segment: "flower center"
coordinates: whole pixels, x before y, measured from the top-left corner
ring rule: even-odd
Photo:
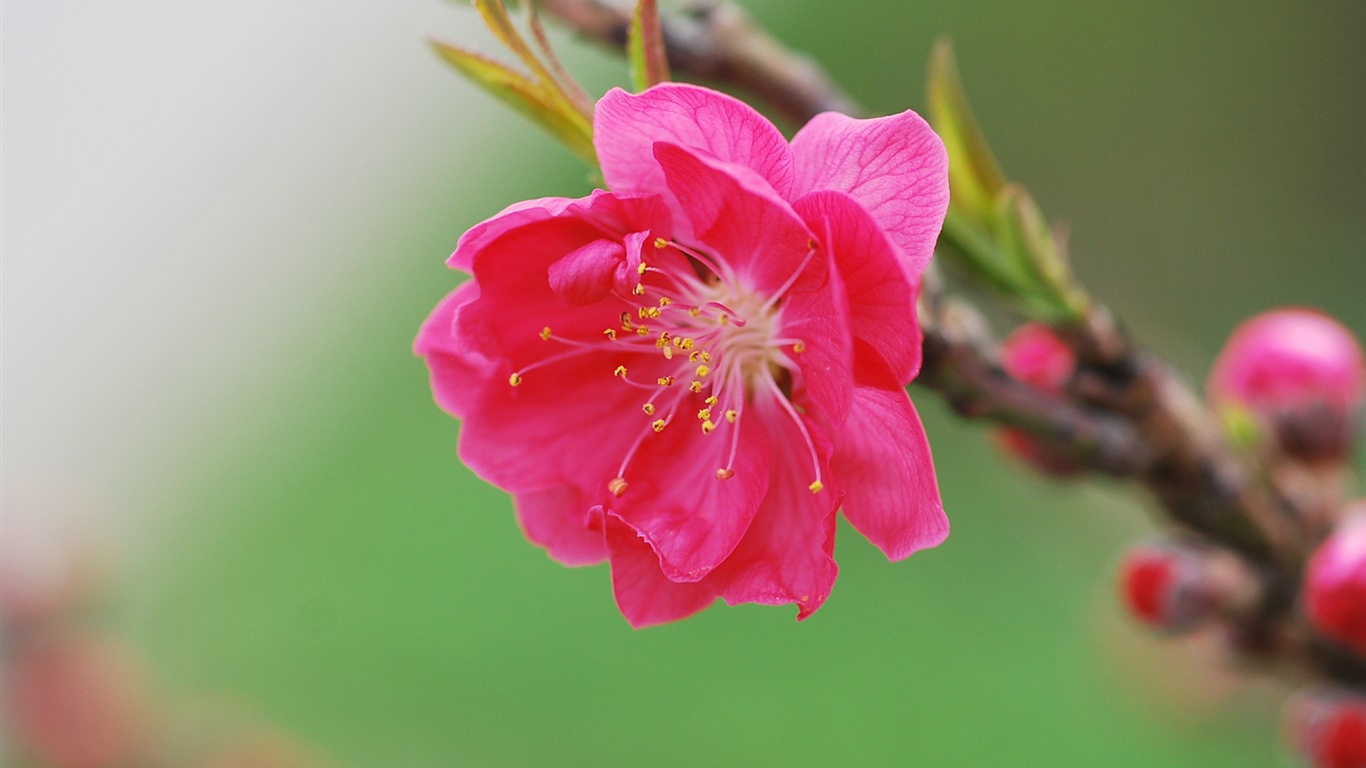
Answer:
[[[715,473],[721,481],[733,477],[740,427],[747,403],[757,391],[770,391],[801,430],[812,456],[816,477],[810,489],[818,493],[822,487],[813,441],[788,398],[792,371],[798,367],[792,357],[806,351],[803,340],[781,336],[782,296],[800,274],[806,260],[788,282],[770,296],[754,290],[722,262],[680,244],[660,238],[653,241],[656,259],[643,259],[637,269],[638,280],[629,291],[614,291],[613,299],[624,304],[617,323],[592,340],[561,338],[546,326],[539,337],[570,348],[541,359],[511,375],[508,383],[518,387],[527,371],[569,356],[610,350],[614,376],[642,393],[640,410],[649,421],[624,458],[616,477],[607,486],[619,498],[629,486],[624,476],[633,457],[650,435],[692,424],[706,436],[720,430],[729,444],[725,462]]]

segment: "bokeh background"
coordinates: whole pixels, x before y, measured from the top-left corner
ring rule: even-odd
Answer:
[[[1247,766],[1280,764],[1277,685],[1218,665],[1215,644],[1153,640],[1113,607],[1113,565],[1125,544],[1150,529],[1143,500],[1112,483],[1057,486],[1025,475],[991,453],[980,427],[957,422],[928,391],[914,392],[931,434],[953,534],[944,546],[893,566],[846,528],[837,550],[842,578],[826,607],[799,626],[788,609],[718,607],[680,624],[634,633],[614,610],[605,568],[565,570],[522,540],[505,494],[479,483],[453,456],[458,426],[431,403],[423,365],[408,351],[419,322],[458,279],[442,263],[463,230],[517,199],[586,193],[585,170],[553,143],[446,70],[423,45],[426,34],[493,48],[466,5],[428,0],[242,0],[235,2],[9,0],[4,10],[4,536],[45,520],[69,520],[115,564],[104,607],[85,620],[132,649],[171,720],[198,701],[229,701],[340,766],[700,765]],[[815,56],[874,113],[922,106],[925,61],[936,37],[952,36],[971,97],[1009,175],[1026,182],[1050,216],[1070,223],[1076,268],[1137,332],[1198,379],[1236,321],[1274,304],[1315,304],[1366,336],[1366,4],[1351,0],[1174,3],[747,0],[746,7],[784,41]],[[598,91],[625,79],[612,56],[556,35],[569,65]]]

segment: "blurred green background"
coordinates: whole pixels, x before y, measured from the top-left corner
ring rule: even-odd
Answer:
[[[683,623],[634,633],[614,610],[606,567],[566,570],[521,539],[506,495],[479,482],[453,456],[458,426],[434,406],[410,342],[425,314],[459,279],[441,263],[464,230],[517,199],[586,193],[583,168],[565,153],[442,67],[420,42],[424,33],[491,46],[467,7],[428,0],[187,6],[164,0],[124,5],[23,0],[6,4],[5,490],[76,497],[120,549],[125,565],[107,625],[144,653],[159,684],[172,695],[232,697],[347,766],[697,765],[1244,766],[1280,764],[1277,686],[1223,671],[1216,648],[1149,639],[1112,605],[1113,566],[1126,543],[1150,530],[1143,500],[1114,485],[1053,486],[1012,469],[988,449],[980,427],[957,422],[927,391],[912,391],[928,423],[953,534],[943,547],[892,566],[847,527],[839,535],[840,582],[824,609],[799,626],[788,609],[719,606]],[[745,5],[782,40],[815,56],[874,113],[922,106],[925,61],[936,37],[952,36],[969,94],[1008,174],[1027,183],[1049,216],[1070,223],[1076,269],[1137,333],[1198,378],[1235,322],[1275,304],[1315,304],[1366,336],[1366,5],[1356,1],[1174,3],[753,0]],[[572,69],[599,90],[625,79],[614,58],[557,35]]]

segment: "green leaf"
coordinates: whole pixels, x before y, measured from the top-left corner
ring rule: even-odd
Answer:
[[[960,79],[951,43],[942,39],[935,46],[930,59],[927,91],[931,121],[943,140],[948,154],[951,195],[963,214],[980,222],[988,220],[1005,183],[1005,178],[978,124],[969,104]]]
[[[531,119],[568,147],[573,152],[591,165],[598,165],[592,142],[592,127],[585,117],[570,105],[557,90],[544,86],[525,75],[489,58],[444,42],[433,40],[432,45],[441,58],[486,91]]]
[[[670,76],[659,13],[657,0],[639,0],[635,8],[628,31],[627,55],[632,82],[637,91],[642,91],[656,84],[668,81]]]

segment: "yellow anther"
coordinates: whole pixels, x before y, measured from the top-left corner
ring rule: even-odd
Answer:
[[[799,354],[805,353],[806,348],[806,344],[802,341],[798,341],[793,344],[793,349],[794,353]]]
[[[613,375],[619,377],[625,378],[627,372],[627,368],[623,365],[618,365],[614,370]]]
[[[690,337],[684,337],[681,343],[683,349],[692,349],[695,343],[694,339]]]
[[[647,415],[654,415],[656,411],[656,407],[653,403],[647,402],[642,405],[643,412]]]
[[[673,348],[666,346],[662,348],[663,355],[666,359],[671,360],[673,359]]]
[[[702,382],[695,380],[690,383],[689,388],[693,393],[700,393],[703,388]]]
[[[633,289],[632,288],[632,293],[637,296],[641,296],[645,293],[645,289],[643,284],[637,283]]]
[[[725,417],[728,423],[734,424],[738,418],[738,411],[732,409],[725,412]]]
[[[689,355],[689,361],[695,363],[699,361],[700,356],[698,351],[692,351]]]
[[[699,365],[696,369],[696,373],[698,377],[704,377],[708,375],[711,370],[708,366],[704,365]]]
[[[660,377],[656,380],[660,386],[669,386],[673,384],[675,380],[671,375],[666,377]]]
[[[657,307],[646,307],[646,315],[650,318],[659,318],[662,314],[661,310]]]
[[[637,309],[637,314],[640,319],[645,319],[648,317],[647,312],[649,308],[643,306]]]
[[[721,314],[718,319],[718,322],[722,325],[728,325],[730,321],[730,316],[727,314]]]
[[[637,268],[638,275],[643,275],[647,272],[648,268],[647,264],[642,261]]]
[[[552,334],[550,327],[546,326],[541,331],[539,335],[542,340],[549,340]]]
[[[714,430],[716,425],[712,421],[708,420],[702,423],[702,430],[703,434],[708,434]]]
[[[668,247],[668,242],[665,238],[659,237],[654,240],[654,246],[658,249],[662,249]]]
[[[628,485],[624,478],[618,477],[611,480],[608,485],[609,490],[615,497],[621,497],[627,488]]]
[[[617,334],[615,330],[610,328],[604,330],[604,335],[610,340],[616,340]]]
[[[701,312],[700,308],[693,306],[695,307],[689,307],[688,311],[691,317],[695,318],[699,316]]]
[[[815,250],[817,246],[817,242],[813,239],[809,239],[807,244],[808,250]]]
[[[652,422],[652,427],[653,431],[657,433],[662,432],[665,427],[667,423],[664,419],[659,419]]]
[[[697,417],[699,420],[706,421],[710,419],[711,413],[709,408],[705,408],[697,411]]]
[[[821,481],[815,479],[809,486],[810,491],[814,494],[818,494],[822,491],[824,486]]]
[[[672,300],[667,297],[661,297],[658,302],[660,307],[666,307],[672,304]]]
[[[649,336],[651,332],[647,326],[641,325],[636,327],[636,333],[641,336]]]
[[[729,468],[721,468],[716,471],[716,476],[718,479],[725,480],[734,477],[735,471]]]
[[[709,352],[704,350],[700,352],[699,358],[703,362],[709,362],[712,358]]]
[[[522,377],[519,373],[513,372],[509,377],[508,381],[511,387],[515,387],[519,386],[523,381]]]
[[[709,406],[713,406],[717,404],[718,398],[714,395],[713,395],[706,398],[705,401]]]

